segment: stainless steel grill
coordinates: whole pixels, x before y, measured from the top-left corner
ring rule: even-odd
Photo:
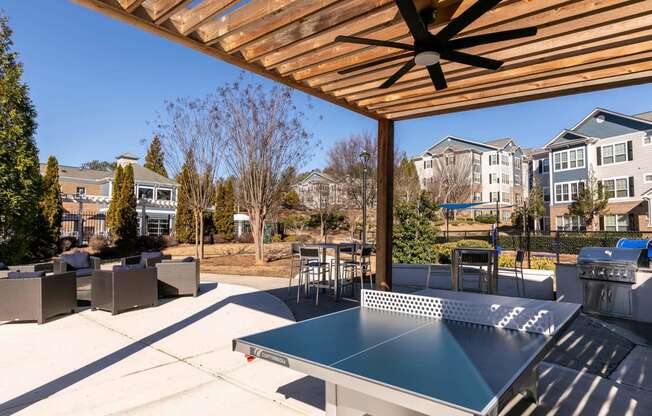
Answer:
[[[632,313],[632,293],[631,286],[637,282],[637,270],[642,267],[649,267],[649,261],[647,250],[626,248],[585,247],[580,250],[577,266],[579,278],[583,281],[584,300],[583,302],[584,312],[630,317]]]

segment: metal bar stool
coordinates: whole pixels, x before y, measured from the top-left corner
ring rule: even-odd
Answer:
[[[516,254],[515,262],[514,267],[514,279],[516,284],[517,292],[518,297],[526,297],[525,290],[525,282],[523,269],[523,265],[525,256],[525,252],[522,250],[518,250]],[[520,273],[521,287],[519,287],[519,275]]]
[[[327,289],[331,290],[333,288],[332,283],[330,265],[328,262],[322,262],[318,248],[312,248],[300,247],[300,269],[298,287],[305,286],[306,297],[308,296],[311,288],[316,288],[315,305],[318,306],[319,302],[319,293],[320,289]],[[300,303],[300,290],[297,290],[297,303]]]
[[[291,288],[293,280],[295,273],[295,260],[296,262],[296,267],[300,274],[301,267],[300,256],[300,251],[301,243],[291,243],[291,262],[289,275],[288,296],[289,297],[291,293]],[[297,287],[297,291],[301,290],[300,289],[300,283]]]

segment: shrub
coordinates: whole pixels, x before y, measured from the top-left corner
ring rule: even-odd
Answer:
[[[111,239],[107,236],[99,235],[95,235],[90,238],[89,242],[89,246],[93,252],[100,254],[105,252],[111,245]]]
[[[435,244],[433,247],[434,257],[439,264],[450,264],[452,260],[452,253],[455,248],[464,247],[471,248],[475,247],[482,248],[490,248],[491,246],[488,242],[481,240],[467,239],[441,244]]]
[[[273,234],[271,238],[271,242],[274,243],[282,242],[282,236],[279,234]]]
[[[137,242],[138,250],[143,251],[159,250],[166,247],[166,239],[161,236],[138,236]]]
[[[496,221],[496,216],[494,215],[478,215],[480,216],[476,216],[475,221],[480,223],[489,224],[494,224]]]
[[[555,262],[553,259],[540,257],[532,257],[530,262],[529,269],[540,270],[555,270]],[[499,258],[499,267],[504,268],[513,269],[515,266],[515,256],[511,255],[500,255]]]
[[[73,248],[74,247],[78,247],[78,242],[77,238],[70,236],[66,236],[68,237],[63,237],[59,239],[58,244],[59,252],[65,252]]]
[[[176,236],[168,235],[164,235],[166,236],[162,236],[162,239],[165,247],[171,247],[176,246],[179,244],[175,237]]]
[[[242,233],[237,239],[237,242],[242,243],[249,243],[249,244],[253,243],[253,237],[252,233],[248,232],[244,232],[246,233]]]

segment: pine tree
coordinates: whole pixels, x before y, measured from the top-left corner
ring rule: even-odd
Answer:
[[[118,165],[115,171],[113,184],[112,185],[111,201],[108,209],[106,215],[106,223],[110,231],[114,233],[118,225],[116,219],[116,213],[118,208],[124,173],[122,166]]]
[[[153,171],[165,177],[168,177],[167,172],[164,165],[164,153],[161,146],[161,141],[156,135],[152,140],[145,158],[145,162],[144,167]]]
[[[36,112],[29,97],[29,88],[21,81],[23,70],[22,64],[17,61],[17,54],[11,50],[13,45],[11,37],[12,33],[6,17],[0,15],[0,260],[11,263],[20,262],[30,257],[30,246],[33,240],[35,224],[39,219],[38,203],[41,195],[42,178],[40,174],[37,150],[34,138],[36,127]]]
[[[117,209],[115,213],[116,223],[117,223],[115,232],[118,245],[127,248],[133,248],[137,237],[138,221],[138,217],[136,207],[137,202],[135,192],[134,173],[132,165],[127,165],[124,170]]]
[[[59,240],[61,232],[61,225],[64,212],[61,194],[61,190],[59,180],[59,166],[56,157],[49,156],[43,180],[43,193],[40,205],[41,211],[44,218],[48,233],[49,241],[55,244]]]
[[[194,243],[195,237],[194,217],[189,202],[188,190],[184,184],[188,182],[178,178],[176,182],[180,184],[177,191],[178,192],[176,216],[175,219],[175,236],[178,242],[183,243]],[[192,165],[193,156],[189,156],[183,166],[179,176],[186,175],[190,175],[194,174],[194,168]]]
[[[216,233],[224,235],[225,240],[229,241],[234,238],[234,221],[235,207],[234,182],[232,178],[228,178],[227,180],[221,181],[217,184],[216,196],[214,201],[215,209],[213,216],[214,224]]]

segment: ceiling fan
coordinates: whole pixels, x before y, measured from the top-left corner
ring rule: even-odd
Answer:
[[[389,88],[416,65],[425,66],[436,89],[441,90],[448,86],[440,63],[441,59],[492,70],[497,70],[504,62],[480,56],[470,54],[457,50],[475,46],[537,35],[537,27],[530,27],[451,39],[480,17],[498,4],[502,0],[479,0],[457,17],[435,35],[431,34],[427,29],[430,24],[434,22],[436,15],[436,9],[428,8],[418,12],[412,0],[395,0],[400,13],[414,39],[414,45],[396,42],[371,39],[352,36],[337,36],[335,42],[342,42],[394,48],[409,51],[409,52],[369,62],[342,70],[337,73],[346,74],[407,57],[413,57],[396,72],[380,85],[381,89]]]

